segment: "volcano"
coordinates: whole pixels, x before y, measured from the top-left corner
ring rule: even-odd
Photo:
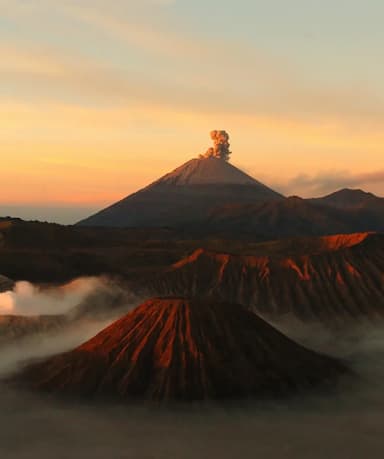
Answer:
[[[78,225],[89,226],[124,227],[176,227],[203,220],[218,206],[237,204],[246,204],[271,200],[283,199],[283,196],[251,177],[232,165],[220,156],[206,155],[189,161],[143,189],[78,223]]]
[[[236,399],[244,397],[264,398],[285,396],[318,387],[332,388],[340,375],[349,371],[338,361],[308,350],[290,340],[253,313],[238,305],[224,302],[189,300],[182,298],[155,298],[146,302],[102,331],[92,339],[74,350],[28,366],[16,377],[16,381],[36,390],[72,395],[91,397],[111,397],[168,400]]]

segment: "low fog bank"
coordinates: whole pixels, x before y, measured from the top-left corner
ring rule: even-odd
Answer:
[[[21,397],[17,394],[2,394],[0,396],[1,411],[0,452],[2,458],[9,459],[66,459],[70,458],[87,459],[123,458],[144,459],[232,459],[236,458],[291,459],[359,459],[366,457],[373,459],[382,458],[384,442],[382,438],[382,413],[377,410],[344,411],[336,408],[322,411],[293,409],[281,407],[269,410],[222,408],[187,411],[164,411],[133,408],[72,406],[56,404]]]
[[[15,372],[28,361],[47,357],[73,349],[94,336],[100,331],[112,323],[111,319],[107,320],[84,320],[80,322],[72,324],[62,330],[42,333],[32,335],[0,347],[0,378]]]
[[[368,321],[363,321],[363,318],[358,324],[355,320],[344,327],[328,328],[320,323],[306,323],[305,325],[296,318],[292,316],[276,321],[269,321],[273,326],[296,342],[315,351],[341,359],[347,362],[357,373],[374,380],[384,375],[384,321],[378,318],[376,322]]]
[[[382,384],[384,377],[384,322],[379,318],[376,323],[361,320],[361,323],[354,322],[344,327],[328,328],[319,323],[308,323],[304,324],[294,317],[287,317],[279,321],[269,322],[276,328],[299,344],[318,352],[340,359],[356,374],[358,379],[357,383],[352,385],[350,389],[340,395],[337,400],[338,406],[343,409],[361,410],[378,410],[383,413],[383,422],[384,420],[384,392]],[[331,406],[336,400],[330,400]],[[383,435],[384,433],[384,422],[383,423]],[[382,452],[384,453],[384,442]]]
[[[49,398],[42,398],[0,387],[0,458],[41,459],[62,458],[103,459],[107,458],[162,459],[230,459],[234,458],[293,459],[341,459],[382,458],[384,450],[384,392],[382,388],[384,373],[384,327],[363,326],[345,333],[332,333],[316,325],[309,326],[286,320],[276,325],[290,336],[312,348],[345,358],[360,377],[357,383],[353,384],[338,396],[301,398],[285,402],[262,404],[246,403],[185,407],[177,409],[159,407],[124,405],[109,406],[59,402]],[[78,334],[64,334],[63,341],[53,339],[45,346],[34,348],[35,354],[54,353],[62,348],[77,344],[90,330],[80,329]],[[30,342],[28,352],[20,345],[18,352],[11,348],[0,350],[0,362],[9,361],[0,370],[4,374],[31,354],[33,346]]]
[[[60,286],[38,286],[25,282],[17,282],[13,290],[0,294],[0,376],[14,371],[21,365],[30,359],[38,359],[73,349],[92,337],[115,320],[138,305],[142,301],[129,291],[111,279],[104,277],[93,277],[91,278],[80,278]]]
[[[12,290],[0,293],[0,314],[29,316],[42,315],[51,315],[64,314],[72,310],[91,297],[95,303],[99,297],[105,299],[105,293],[117,295],[123,291],[111,280],[105,277],[85,277],[79,278],[60,286],[38,286],[26,281],[17,282]]]

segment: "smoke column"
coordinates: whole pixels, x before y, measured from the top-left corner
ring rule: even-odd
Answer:
[[[231,153],[230,149],[229,137],[228,133],[223,130],[213,130],[210,134],[212,141],[213,139],[214,146],[208,149],[204,155],[200,155],[200,158],[209,158],[211,157],[228,161]]]

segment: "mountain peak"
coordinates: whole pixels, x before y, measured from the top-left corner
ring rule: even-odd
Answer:
[[[338,190],[328,195],[323,197],[324,198],[334,197],[339,196],[362,197],[378,197],[371,192],[367,192],[361,189],[344,188],[339,190]]]
[[[78,223],[83,226],[130,227],[182,227],[197,224],[210,215],[213,210],[220,206],[236,204],[247,204],[272,200],[280,200],[284,197],[253,178],[228,162],[230,152],[227,134],[223,131],[213,131],[212,138],[214,137],[215,147],[204,155],[191,160],[144,188],[132,194]]]
[[[311,199],[312,202],[340,208],[357,208],[362,207],[369,203],[377,202],[382,204],[384,202],[383,198],[380,198],[372,193],[359,189],[344,188],[325,196],[318,198]]]
[[[164,185],[174,185],[178,186],[189,185],[212,185],[216,184],[261,185],[259,182],[226,161],[220,158],[210,156],[192,159],[159,179],[149,186]]]

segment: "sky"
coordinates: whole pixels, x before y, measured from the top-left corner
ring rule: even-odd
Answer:
[[[266,184],[287,195],[320,196],[344,187],[359,188],[384,196],[384,60],[381,55],[384,42],[384,2],[380,0],[220,0],[0,0],[0,214],[71,223],[126,196],[206,150],[210,145],[209,131],[224,128],[231,135],[232,163]]]

